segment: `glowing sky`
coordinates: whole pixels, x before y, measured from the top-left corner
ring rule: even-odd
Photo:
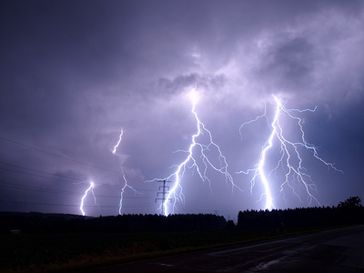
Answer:
[[[190,102],[184,98],[188,89],[196,87],[199,91],[198,114],[225,155],[235,182],[244,191],[234,190],[219,173],[208,171],[210,183],[202,182],[195,170],[187,169],[183,181],[184,201],[176,207],[176,213],[201,212],[218,213],[233,218],[241,209],[258,209],[264,207],[264,200],[260,200],[262,189],[258,182],[251,193],[249,178],[235,172],[254,166],[269,135],[274,114],[273,94],[280,97],[287,108],[317,108],[315,113],[301,113],[307,140],[316,146],[321,156],[342,170],[344,175],[331,170],[304,152],[305,166],[316,186],[315,195],[322,205],[332,205],[352,195],[358,195],[364,200],[362,169],[364,161],[364,52],[364,3],[360,1],[106,1],[32,1],[1,1],[0,6],[0,93],[0,210],[57,212],[78,214],[81,198],[90,181],[94,182],[94,191],[98,207],[90,194],[84,201],[84,211],[89,215],[118,214],[120,193],[124,183],[122,169],[129,184],[138,191],[125,191],[121,213],[157,213],[160,205],[155,200],[160,183],[144,183],[155,177],[167,177],[187,155],[179,150],[187,150],[196,126]],[[287,190],[283,195],[279,190],[283,179],[278,171],[270,176],[275,207],[311,206],[304,194],[301,199]],[[243,135],[238,134],[240,125],[263,113],[266,106],[268,120],[261,119],[245,128]],[[287,119],[282,121],[288,134],[294,140],[297,125]],[[281,154],[273,148],[265,164],[273,168]],[[113,150],[120,137],[120,127],[124,132],[115,157]],[[212,150],[210,157],[219,160]]]

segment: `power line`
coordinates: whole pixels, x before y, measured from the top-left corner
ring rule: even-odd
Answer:
[[[2,185],[7,187],[14,188],[10,190],[27,191],[32,191],[48,193],[52,194],[56,194],[63,193],[73,195],[80,195],[80,193],[76,193],[73,191],[61,189],[48,189],[43,187],[39,187],[38,185],[27,184],[27,185],[24,184],[8,183],[4,180],[2,180]],[[138,192],[142,193],[140,194],[144,196],[128,196],[124,198],[128,199],[145,199],[145,195],[142,192],[146,190],[141,189],[137,189]],[[116,198],[120,198],[120,196],[118,195],[111,195],[97,194],[98,197]],[[116,187],[116,185],[113,186]]]
[[[60,190],[56,190],[38,189],[26,189],[18,188],[18,186],[15,186],[15,188],[10,189],[11,191],[34,192],[48,193],[53,195],[56,194],[66,194],[69,196],[71,195],[76,196],[80,196],[80,193],[77,193],[69,191]],[[120,199],[120,196],[116,195],[115,196],[111,195],[102,195],[96,194],[97,198],[111,198]],[[147,197],[145,196],[127,196],[122,199],[147,199]]]
[[[73,182],[82,183],[84,179],[69,176],[61,174],[47,172],[47,171],[31,168],[12,163],[6,162],[0,160],[0,171],[13,174],[11,175],[22,175],[36,177],[44,179],[48,179],[52,177],[64,180]],[[11,143],[22,147],[22,148],[46,154],[46,155],[60,158],[65,159],[77,164],[85,166],[89,168],[93,168],[114,173],[120,175],[119,171],[114,170],[106,167],[79,160],[74,159],[67,155],[62,152],[55,150],[51,151],[38,146],[26,144],[15,140],[0,136],[0,141]],[[17,191],[22,191],[26,192],[31,191],[36,192],[34,191],[41,192],[51,194],[67,194],[76,195],[76,193],[70,191],[58,190],[52,190],[41,188],[29,189],[29,187],[33,187],[37,185],[17,185],[12,183],[8,183],[6,187],[10,187],[10,190]],[[15,201],[6,201],[9,203],[22,203],[43,205],[58,206],[79,206],[79,204],[75,205],[56,204],[35,202]],[[128,196],[130,197],[125,197],[125,199],[146,199],[146,196]],[[116,196],[104,195],[97,195],[98,197],[113,198],[117,198]],[[137,191],[153,191],[147,189]],[[113,205],[108,207],[114,207]]]
[[[55,150],[51,151],[39,147],[34,145],[30,145],[1,136],[0,137],[0,141],[4,141],[10,143],[21,146],[26,149],[34,151],[36,151],[49,155],[49,156],[53,156],[65,159],[71,161],[80,165],[84,165],[84,166],[98,169],[119,174],[119,171],[114,170],[106,167],[83,161],[74,159],[68,155],[67,155],[60,151]]]
[[[10,182],[3,180],[0,180],[1,181],[2,181],[2,185],[4,185],[12,187],[12,186],[19,187],[29,188],[30,187],[34,187],[38,189],[43,190],[41,189],[47,190],[47,189],[43,187],[39,187],[38,185],[28,184],[18,183]],[[155,190],[149,189],[142,189],[136,188],[135,187],[136,191],[143,192],[155,192]],[[122,187],[119,185],[111,185],[105,184],[103,185],[114,187]],[[59,191],[63,191],[65,192],[67,191],[62,190],[56,190]],[[74,192],[68,191],[66,192],[68,192],[72,193]],[[51,186],[53,186],[52,184]]]
[[[48,206],[67,207],[79,207],[79,204],[62,204],[58,203],[40,202],[21,201],[15,200],[6,200],[0,199],[0,202],[13,203],[20,204],[37,205]],[[111,205],[97,205],[99,207],[111,208],[115,208],[115,206]],[[136,209],[141,207],[125,207],[128,209]],[[96,205],[92,205],[94,206],[92,207],[96,207]],[[90,207],[89,205],[88,207]]]
[[[44,171],[29,168],[20,166],[16,166],[15,164],[5,163],[0,162],[0,164],[6,164],[10,166],[11,167],[5,166],[0,166],[0,170],[5,171],[3,172],[8,172],[25,175],[35,176],[45,178],[49,178],[53,177],[71,181],[75,182],[79,182],[84,180],[84,179],[73,177],[55,173],[51,173]]]
[[[15,164],[2,161],[0,161],[0,164],[6,165],[10,165],[10,168],[6,166],[4,167],[0,166],[0,170],[13,173],[16,174],[21,174],[39,177],[44,178],[54,177],[66,180],[71,180],[69,181],[80,183],[84,182],[84,179],[80,178],[63,175],[64,174],[51,173],[41,170],[30,168]],[[153,191],[155,190],[147,189],[138,189],[138,191]],[[116,185],[111,185],[114,186],[118,186]]]

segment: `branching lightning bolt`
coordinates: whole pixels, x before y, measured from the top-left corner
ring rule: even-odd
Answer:
[[[252,190],[258,178],[263,186],[263,195],[265,202],[264,209],[270,210],[274,208],[274,204],[269,176],[266,171],[266,162],[269,151],[274,147],[274,140],[277,140],[280,146],[280,152],[281,156],[277,163],[276,167],[272,169],[270,173],[281,167],[286,170],[284,175],[284,179],[280,186],[280,192],[283,192],[285,187],[290,188],[295,195],[299,196],[291,182],[294,179],[302,185],[306,192],[310,202],[314,201],[318,204],[320,204],[313,192],[315,186],[310,175],[306,171],[303,165],[303,158],[299,149],[305,149],[312,153],[313,157],[329,168],[341,173],[343,172],[336,168],[333,163],[325,161],[319,154],[317,148],[306,140],[303,124],[303,119],[294,113],[315,112],[318,108],[310,109],[289,109],[284,106],[279,98],[273,95],[275,106],[275,110],[273,119],[270,125],[271,132],[267,140],[260,153],[259,161],[254,168],[238,172],[245,174],[253,174],[250,180]],[[299,141],[291,141],[285,136],[283,127],[280,122],[282,114],[295,121],[299,129]],[[266,109],[263,114],[250,121],[243,123],[239,129],[240,135],[244,127],[262,118],[267,118]]]
[[[208,168],[211,168],[225,177],[226,181],[230,183],[233,189],[235,188],[241,190],[234,182],[233,178],[228,169],[229,168],[228,163],[219,146],[214,142],[211,131],[207,129],[204,123],[200,120],[196,111],[196,106],[199,100],[199,93],[193,88],[188,95],[192,105],[191,113],[193,114],[196,124],[196,132],[191,137],[191,142],[187,151],[184,151],[187,155],[185,159],[178,165],[173,173],[164,178],[156,178],[148,181],[148,182],[165,180],[173,182],[173,186],[170,189],[165,200],[162,204],[161,210],[164,215],[167,216],[172,213],[174,213],[177,202],[178,201],[184,202],[184,197],[182,189],[181,180],[186,170],[186,167],[195,169],[202,181],[208,182],[211,188],[211,182],[207,175]],[[213,148],[217,153],[220,164],[220,166],[216,166],[209,158],[207,154]],[[203,135],[206,135],[208,140],[207,144],[199,143],[198,138]],[[172,200],[172,207],[168,204]],[[199,158],[202,163],[201,165],[198,160]]]
[[[81,199],[80,205],[79,209],[80,209],[82,215],[85,216],[86,214],[84,210],[84,201],[90,191],[91,191],[92,194],[94,199],[95,205],[96,203],[96,197],[94,192],[94,188],[95,186],[94,182],[91,181],[89,184],[89,186],[85,191]]]
[[[122,174],[123,182],[124,183],[120,193],[119,208],[118,212],[120,216],[122,214],[123,202],[124,194],[127,189],[129,189],[133,191],[135,193],[139,193],[139,192],[129,185],[125,174],[124,168],[121,165],[121,170]],[[123,134],[124,136],[124,132],[123,128],[121,128],[118,141],[117,142],[113,148],[112,152],[115,156],[122,140]]]

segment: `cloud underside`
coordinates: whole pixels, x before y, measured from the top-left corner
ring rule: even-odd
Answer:
[[[143,179],[165,176],[183,156],[172,152],[187,147],[195,126],[189,103],[184,94],[190,87],[197,87],[203,96],[198,106],[199,113],[226,152],[234,170],[253,164],[268,132],[264,124],[252,128],[246,143],[240,141],[238,130],[240,124],[263,111],[264,105],[272,103],[272,94],[278,94],[291,107],[321,107],[320,118],[310,116],[312,123],[309,136],[324,148],[323,152],[333,157],[331,161],[339,161],[340,154],[330,150],[340,145],[347,134],[351,139],[350,145],[355,146],[364,132],[357,126],[358,121],[348,123],[346,117],[357,117],[360,123],[361,111],[359,105],[364,100],[364,53],[364,14],[362,1],[230,1],[226,3],[219,1],[146,1],[142,4],[130,1],[103,3],[91,0],[86,6],[82,1],[51,3],[46,0],[26,3],[2,4],[0,33],[4,42],[0,50],[1,70],[0,130],[3,136],[47,150],[55,151],[81,162],[87,162],[96,167],[89,167],[67,159],[46,155],[38,150],[3,144],[2,160],[45,170],[55,174],[74,175],[85,181],[91,178],[101,185],[118,186],[121,182],[118,172],[122,163],[133,185],[144,187]],[[118,138],[121,127],[126,131],[117,157],[112,154],[111,150]],[[47,181],[51,187],[69,189],[70,183]],[[330,145],[323,143],[325,138],[321,126],[325,127],[330,135]],[[346,166],[355,166],[354,161],[347,156],[341,163]],[[198,208],[198,194],[194,193],[191,203]],[[217,201],[212,197],[208,204],[200,204],[207,207]],[[240,196],[249,208],[249,198]],[[40,182],[33,177],[28,184]],[[326,180],[324,174],[316,180]],[[326,202],[337,200],[335,195]],[[226,193],[225,206],[230,197]],[[213,177],[217,182],[222,177]],[[349,189],[356,189],[354,183]],[[338,123],[331,124],[331,119]]]

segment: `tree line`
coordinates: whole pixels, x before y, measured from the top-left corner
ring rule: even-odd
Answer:
[[[291,229],[315,227],[324,227],[345,225],[364,224],[364,208],[359,197],[351,197],[335,206],[331,207],[297,208],[293,209],[275,210],[248,210],[239,212],[236,225],[232,221],[228,221],[222,216],[210,214],[185,214],[171,215],[167,217],[160,215],[131,215],[113,216],[85,217],[76,215],[58,214],[28,213],[16,213],[6,212],[0,213],[0,232],[11,232],[15,233],[20,232],[182,232],[205,231],[231,230],[250,231],[285,231]]]
[[[238,219],[237,228],[241,230],[272,230],[283,231],[289,229],[317,227],[324,227],[346,225],[364,224],[364,208],[359,197],[355,196],[356,197],[351,197],[335,206],[331,207],[324,207],[302,208],[266,211],[241,211],[238,215]]]

